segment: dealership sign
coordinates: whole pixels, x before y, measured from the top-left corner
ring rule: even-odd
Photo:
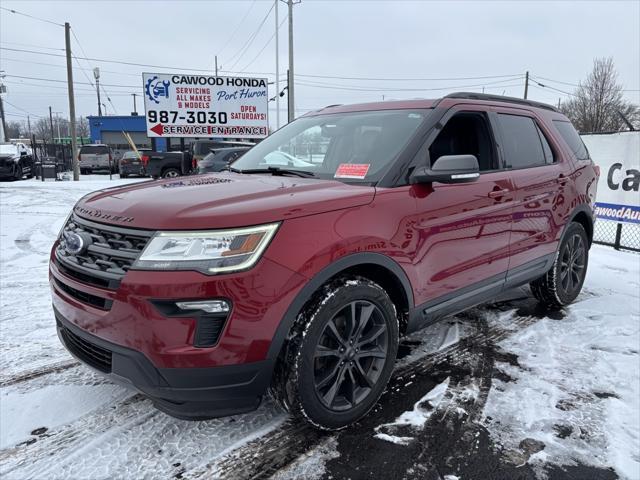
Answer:
[[[245,138],[265,138],[268,134],[268,80],[260,78],[224,77],[178,74],[163,74],[143,73],[147,133],[148,137],[222,137]]]
[[[592,159],[600,168],[601,172],[598,187],[596,202],[596,216],[601,219],[640,224],[640,132],[625,132],[621,133],[581,136],[589,151]]]

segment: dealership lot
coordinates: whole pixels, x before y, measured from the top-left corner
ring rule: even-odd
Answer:
[[[0,386],[0,473],[4,478],[223,477],[330,478],[365,478],[383,469],[389,478],[572,478],[639,478],[640,346],[640,256],[597,245],[592,249],[588,276],[582,293],[576,302],[560,312],[542,311],[524,288],[404,339],[400,347],[400,359],[388,390],[371,416],[340,433],[324,434],[292,420],[267,399],[255,413],[201,422],[179,421],[155,410],[142,396],[106,381],[72,359],[56,338],[47,277],[48,252],[72,205],[87,192],[136,180],[109,180],[104,176],[89,176],[78,182],[38,182],[0,183],[0,271],[1,303]]]

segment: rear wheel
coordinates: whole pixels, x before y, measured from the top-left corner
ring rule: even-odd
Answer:
[[[558,308],[571,303],[578,295],[582,288],[586,274],[588,262],[588,239],[585,231],[581,224],[572,222],[567,228],[562,240],[553,267],[544,275],[530,284],[532,292],[538,300],[549,307]]]
[[[388,295],[379,285],[365,278],[355,277],[351,278],[340,278],[325,285],[300,315],[278,364],[271,389],[272,394],[287,410],[320,428],[330,430],[343,428],[363,417],[375,404],[382,393],[390,377],[396,357],[398,341],[398,322],[395,308]]]
[[[176,169],[174,168],[170,168],[163,171],[162,178],[174,178],[180,176],[180,172]]]

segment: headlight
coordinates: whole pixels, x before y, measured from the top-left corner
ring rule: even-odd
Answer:
[[[211,231],[159,232],[152,238],[143,251],[138,260],[134,263],[133,268],[159,270],[197,270],[206,273],[218,273],[242,270],[249,268],[255,264],[260,257],[278,228],[278,223],[238,229]]]

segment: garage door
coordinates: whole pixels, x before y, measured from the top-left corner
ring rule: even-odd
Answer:
[[[102,140],[101,138],[102,143],[107,144],[113,147],[118,146],[122,146],[119,148],[130,149],[128,143],[121,131],[101,131]],[[151,140],[147,137],[146,132],[128,132],[137,147],[151,147]]]

